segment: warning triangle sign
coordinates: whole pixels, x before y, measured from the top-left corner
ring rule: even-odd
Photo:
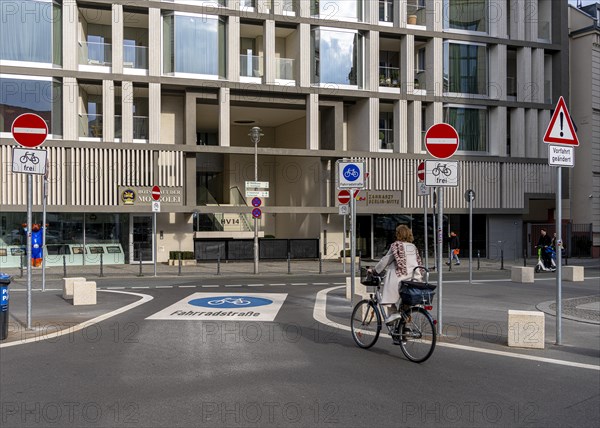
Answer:
[[[558,102],[543,139],[544,143],[560,144],[574,146],[579,146],[579,142],[576,133],[563,97],[561,96]]]

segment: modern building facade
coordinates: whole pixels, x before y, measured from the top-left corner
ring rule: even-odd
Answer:
[[[573,212],[572,218],[575,223],[592,225],[593,257],[600,257],[600,2],[580,8],[569,6],[570,51],[571,95],[572,101],[570,113],[576,120],[580,145],[576,150],[576,166],[572,171],[572,188],[578,190],[573,192],[572,202]]]
[[[45,146],[50,160],[48,182],[48,240],[50,256],[68,254],[74,263],[83,262],[83,254],[123,250],[118,262],[150,261],[152,241],[157,239],[157,261],[166,261],[173,250],[194,251],[199,259],[235,254],[251,256],[252,223],[250,201],[245,195],[245,181],[254,180],[254,154],[257,149],[258,181],[269,181],[269,197],[263,200],[260,235],[263,239],[313,239],[324,258],[337,258],[342,248],[343,218],[338,213],[334,165],[341,158],[364,159],[369,174],[367,188],[358,195],[358,248],[365,257],[380,257],[399,222],[410,223],[421,241],[424,205],[432,200],[417,195],[416,168],[426,157],[424,134],[433,123],[448,122],[460,133],[460,147],[453,159],[460,161],[460,186],[445,191],[446,226],[467,237],[465,190],[475,190],[475,246],[483,256],[494,257],[503,249],[506,257],[518,256],[536,240],[527,224],[552,221],[556,181],[542,138],[559,95],[568,99],[569,79],[567,2],[546,0],[274,0],[150,1],[0,0],[2,11],[0,58],[2,94],[0,109],[1,236],[7,249],[0,263],[15,263],[10,246],[20,241],[26,208],[26,177],[11,172],[11,122],[22,112],[37,112],[47,121],[51,135]],[[150,187],[160,185],[163,195],[156,233],[152,233]],[[43,180],[38,176],[33,190],[35,221],[41,222]],[[253,126],[261,127],[263,135],[256,148],[248,135]]]

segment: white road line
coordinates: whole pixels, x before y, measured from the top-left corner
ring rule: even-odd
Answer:
[[[126,288],[124,287],[110,287],[106,289],[113,290],[123,290]]]
[[[194,285],[182,286],[184,285],[180,286],[177,287],[179,288],[195,288],[198,286]]]
[[[263,284],[248,284],[248,287],[262,287],[265,285]]]
[[[331,283],[334,285],[345,285],[347,284],[342,282],[342,283],[337,282],[339,283]]]
[[[331,283],[312,283],[312,285],[328,285]]]
[[[275,284],[270,284],[270,286],[284,286],[287,284],[283,283],[273,283]]]
[[[506,282],[513,282],[510,278],[506,279],[479,279],[472,283],[483,283]],[[534,278],[534,281],[542,281],[553,280],[557,277],[553,276],[549,276],[543,277]],[[463,280],[444,280],[443,283],[468,283],[468,279]],[[583,279],[587,280],[600,279],[600,277],[586,277]]]
[[[290,284],[294,286],[297,285],[308,285],[308,283],[292,283]]]
[[[173,286],[157,286],[154,288],[165,288],[163,289],[169,288],[173,288]]]
[[[242,287],[242,285],[234,284],[230,284],[232,285],[225,285],[225,287]]]
[[[18,341],[0,344],[0,348],[14,346],[34,342],[38,342],[42,340],[51,339],[78,331],[125,312],[136,307],[153,300],[153,296],[130,292],[107,290],[98,290],[104,292],[123,294],[131,295],[141,297],[141,299],[114,311],[108,313],[84,322],[74,326],[70,326],[66,329],[40,336],[25,339]]]
[[[205,288],[217,288],[220,286],[218,285],[203,285],[200,287]]]
[[[139,286],[135,287],[131,287],[131,289],[148,289],[151,287],[147,286]]]
[[[469,346],[440,342],[437,342],[436,346],[444,347],[468,351],[507,357],[566,366],[600,371],[600,366],[542,357],[528,355],[504,351],[480,348]],[[327,294],[332,291],[343,287],[332,287],[327,289],[322,290],[317,293],[313,313],[313,317],[316,321],[328,326],[351,332],[351,327],[331,321],[327,318],[326,309]],[[390,340],[392,338],[384,334]]]

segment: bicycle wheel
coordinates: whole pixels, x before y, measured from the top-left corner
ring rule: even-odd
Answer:
[[[351,326],[352,336],[355,342],[359,347],[367,349],[375,344],[379,336],[382,324],[381,323],[381,316],[378,310],[370,300],[361,300],[353,309],[351,321]]]
[[[401,338],[400,347],[404,355],[411,361],[419,363],[426,361],[432,354],[434,350],[436,342],[436,335],[434,323],[431,316],[425,309],[418,307],[413,307],[406,313],[407,319],[403,318],[400,328],[402,333]]]

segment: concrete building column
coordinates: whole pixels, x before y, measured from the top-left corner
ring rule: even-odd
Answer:
[[[379,140],[379,111],[380,111],[378,98],[369,98],[368,102],[369,102],[368,116],[369,124],[369,152],[376,152],[380,151]]]
[[[264,53],[264,63],[265,71],[263,77],[263,84],[273,84],[275,81],[276,64],[275,63],[275,20],[266,20],[264,23],[264,36],[263,40],[264,46],[263,45]]]
[[[414,48],[414,35],[408,34],[400,39],[400,67],[401,93],[404,95],[413,93],[414,87],[414,67],[415,69],[414,60],[415,55]]]
[[[378,25],[379,21],[379,1],[367,1],[369,0],[363,2],[363,21],[372,25]]]
[[[63,63],[62,65],[64,70],[78,70],[79,54],[80,50],[78,34],[79,17],[77,4],[75,0],[63,0],[62,15],[62,43]]]
[[[236,16],[230,16],[228,20],[227,31],[227,70],[226,74],[229,81],[239,82],[240,76],[240,18]]]
[[[149,47],[148,51],[149,67],[149,76],[160,76],[162,73],[163,65],[161,59],[162,46],[161,45],[161,33],[162,25],[161,10],[157,8],[149,8],[148,24],[149,38]],[[150,126],[152,126],[152,122],[150,122]]]
[[[507,129],[507,108],[499,106],[497,107],[491,107],[489,110],[489,122],[490,126],[489,135],[490,135],[488,151],[491,156],[506,157]]]
[[[421,101],[416,100],[408,103],[407,114],[407,119],[408,123],[407,130],[408,141],[407,142],[408,148],[407,153],[421,153],[422,146],[421,125],[422,105]]]
[[[538,158],[538,115],[536,109],[525,109],[525,156],[529,158]],[[542,136],[539,138],[543,138],[543,134]]]
[[[544,61],[544,49],[534,48],[536,49],[532,49],[531,66],[531,81],[534,85],[532,89],[532,102],[540,103],[544,103],[544,90],[545,72]]]
[[[551,115],[549,110],[537,110],[538,116],[538,125],[537,156],[540,158],[548,158],[548,144],[543,142],[543,138],[551,119]]]
[[[511,134],[511,157],[515,158],[518,157],[525,157],[525,110],[522,108],[516,108],[511,110],[511,118],[510,116],[511,124],[510,128]]]
[[[517,50],[517,102],[531,102],[534,82],[531,81],[532,74],[531,71],[531,48],[527,47],[522,47]]]
[[[311,6],[312,0],[298,0],[299,4],[299,13],[300,17],[302,17],[306,18],[311,16]]]
[[[489,6],[489,26],[490,24],[489,32],[490,36],[494,37],[503,38],[503,39],[507,37],[509,33],[508,11],[510,6],[509,4],[510,0],[491,0]]]
[[[441,38],[433,38],[427,43],[426,52],[426,68],[427,72],[426,85],[428,94],[432,94],[435,96],[442,96],[443,90],[443,42]]]
[[[220,88],[218,97],[219,107],[219,146],[227,147],[230,146],[230,88]]]
[[[114,141],[115,132],[115,98],[114,81],[110,80],[102,80],[102,116],[103,120],[102,129],[103,141],[112,142]]]
[[[526,1],[510,1],[509,4],[510,11],[509,34],[511,39],[518,40],[525,40],[525,10]]]
[[[123,62],[124,22],[123,5],[119,4],[112,4],[112,25],[111,29],[112,41],[112,72],[116,74],[123,74]]]
[[[310,94],[306,96],[306,139],[307,137],[306,146],[307,150],[319,150],[319,131],[320,127],[319,122],[319,94]]]
[[[367,39],[365,57],[365,69],[363,74],[364,88],[371,91],[378,91],[379,85],[379,31],[369,31],[366,37]]]
[[[538,38],[537,36],[539,12],[538,9],[538,0],[523,0],[520,2],[524,3],[525,10],[524,19],[525,41],[533,41],[537,42]]]
[[[300,50],[299,48],[300,73],[298,81],[299,86],[303,87],[307,87],[311,86],[311,63],[312,59],[311,44],[311,30],[309,24],[303,23],[299,25]]]
[[[149,143],[157,144],[161,142],[160,128],[161,118],[161,83],[148,83],[149,93],[148,99],[149,103]]]
[[[398,100],[394,102],[393,120],[394,142],[394,152],[403,153],[408,153],[408,135],[406,131],[408,128],[408,120],[407,116],[408,110],[408,100]]]
[[[506,65],[507,61],[507,47],[503,44],[498,44],[496,45],[492,45],[488,48],[489,60],[489,71],[488,94],[491,99],[502,100],[506,100],[507,94],[507,69]]]
[[[196,145],[197,136],[196,135],[197,102],[197,94],[193,92],[186,92],[185,97],[185,118],[184,122],[185,132],[185,140],[184,144],[189,145]]]
[[[407,0],[398,0],[398,2],[394,4],[393,17],[393,26],[400,28],[406,28],[406,10]]]
[[[443,21],[444,17],[443,10],[443,0],[429,0],[425,2],[426,8],[426,26],[428,31],[442,32],[443,28]]]
[[[278,0],[274,0],[273,3],[273,13],[276,15],[283,15],[284,9],[284,5],[282,1]]]
[[[122,142],[133,142],[133,100],[134,96],[133,87],[133,83],[129,81],[122,81]]]
[[[77,79],[72,77],[63,77],[63,101],[62,105],[63,121],[63,140],[77,140],[79,136],[79,120],[80,120],[78,108],[79,104],[79,89]]]

